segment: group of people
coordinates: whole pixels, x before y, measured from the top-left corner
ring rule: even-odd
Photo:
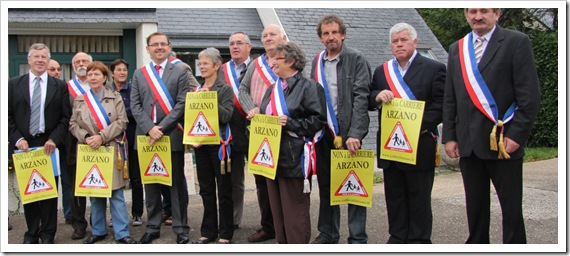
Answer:
[[[118,59],[108,68],[85,53],[75,55],[72,62],[76,77],[67,84],[56,78],[62,68],[50,65],[50,50],[43,44],[31,45],[28,56],[31,73],[9,80],[9,118],[11,148],[23,150],[42,145],[48,155],[58,146],[67,163],[61,175],[65,205],[70,204],[71,211],[63,211],[74,227],[73,239],[85,238],[85,198],[75,197],[73,189],[66,195],[65,187],[75,182],[75,150],[77,142],[95,148],[112,145],[128,147],[129,161],[137,161],[135,135],[147,135],[151,145],[166,135],[170,136],[172,167],[172,186],[144,184],[147,223],[144,235],[137,241],[129,235],[129,219],[123,193],[127,180],[121,168],[114,167],[113,191],[110,201],[114,238],[119,243],[150,243],[160,236],[161,225],[171,214],[173,231],[179,244],[188,243],[188,194],[184,172],[183,120],[187,92],[216,91],[222,144],[218,145],[191,145],[195,150],[198,181],[204,208],[199,238],[190,242],[194,244],[218,243],[229,244],[243,217],[244,169],[248,146],[247,126],[255,114],[276,115],[283,130],[275,180],[254,174],[260,213],[260,228],[248,237],[248,242],[259,242],[275,238],[277,243],[340,243],[340,206],[331,206],[331,149],[345,149],[355,155],[368,131],[370,110],[378,110],[395,98],[413,99],[425,102],[415,165],[380,159],[378,164],[383,170],[390,243],[431,243],[432,219],[431,199],[439,123],[443,122],[442,140],[449,157],[459,157],[466,195],[469,236],[466,243],[489,243],[490,180],[496,188],[503,212],[504,243],[527,243],[522,212],[522,159],[525,143],[539,108],[540,88],[529,38],[524,34],[497,26],[500,9],[465,9],[465,17],[474,31],[451,46],[447,65],[423,56],[417,52],[417,31],[407,23],[395,24],[389,31],[390,45],[394,58],[372,70],[364,54],[345,44],[347,29],[342,18],[335,14],[323,16],[318,22],[316,31],[325,49],[313,58],[309,79],[302,72],[307,64],[307,57],[299,45],[289,41],[282,27],[269,23],[261,33],[265,53],[253,60],[250,56],[252,45],[246,32],[234,32],[229,39],[230,61],[223,63],[219,50],[209,47],[198,54],[198,66],[205,82],[198,84],[189,67],[171,59],[171,42],[166,34],[157,31],[146,38],[146,49],[152,61],[134,72],[132,83],[126,82],[128,63]],[[57,199],[49,199],[23,205],[27,224],[24,243],[53,243],[57,220]],[[310,198],[305,188],[308,175],[301,161],[305,146],[314,145],[319,193],[318,235],[311,241]],[[368,243],[366,207],[348,204],[348,243]],[[83,243],[94,243],[107,237],[105,211],[107,198],[91,198],[91,235]],[[129,162],[128,174],[133,192],[133,225],[142,223],[143,201],[138,162]],[[42,92],[39,129],[31,128],[32,97],[38,89]],[[230,160],[224,166],[218,154],[227,144],[232,145]],[[108,117],[103,120],[95,114],[90,102],[95,102]],[[170,202],[169,213],[165,214],[164,200]],[[385,149],[378,143],[377,154]],[[105,85],[112,75],[112,86]]]

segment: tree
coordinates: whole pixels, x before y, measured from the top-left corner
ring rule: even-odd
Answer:
[[[510,8],[502,9],[498,24],[503,27],[520,31],[528,35],[533,45],[538,74],[541,85],[541,105],[538,117],[531,133],[527,145],[533,147],[558,147],[558,54],[557,50],[558,42],[558,8],[540,8],[532,9]],[[450,45],[471,31],[464,15],[464,9],[436,8],[432,9],[416,9],[447,51]]]

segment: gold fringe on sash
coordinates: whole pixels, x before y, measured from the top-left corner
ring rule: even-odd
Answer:
[[[506,149],[504,145],[503,139],[503,135],[501,132],[499,140],[499,152],[498,159],[510,159],[510,155],[506,152]]]
[[[342,137],[337,135],[338,136],[335,136],[333,143],[336,149],[341,149],[342,147]]]
[[[497,148],[496,135],[497,125],[494,125],[490,134],[490,150],[495,151],[499,150]]]
[[[231,159],[229,158],[226,159],[221,161],[220,164],[220,172],[223,176],[224,175],[227,173],[231,173]]]
[[[437,142],[437,139],[436,141],[436,151],[435,162],[435,166],[437,167],[441,165],[441,157],[440,146]]]

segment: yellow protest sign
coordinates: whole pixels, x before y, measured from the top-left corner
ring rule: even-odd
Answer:
[[[156,141],[150,146],[148,142],[150,138],[149,136],[138,135],[137,138],[137,151],[138,153],[142,184],[154,184],[156,183],[171,186],[172,184],[172,176],[171,174],[172,170],[171,153],[170,136],[163,136],[157,141]]]
[[[213,145],[220,144],[220,140],[218,114],[218,108],[217,91],[208,91],[206,92],[188,92],[186,97],[184,123],[184,131],[183,144],[208,144]]]
[[[18,184],[21,199],[23,204],[25,204],[52,198],[57,198],[58,195],[54,172],[56,168],[57,162],[55,159],[55,152],[51,155],[46,155],[43,147],[26,152],[14,153],[12,156]]]
[[[250,138],[248,158],[248,172],[266,177],[270,179],[275,179],[280,149],[280,144],[282,127],[279,123],[279,117],[260,114],[256,114],[252,119],[250,127]]]
[[[358,150],[354,156],[347,150],[331,150],[331,164],[330,199],[331,205],[350,204],[371,208],[372,204],[374,167],[374,152],[371,150]]]
[[[383,103],[381,114],[381,120],[382,126],[381,131],[381,135],[378,142],[381,148],[379,153],[381,159],[389,160],[411,164],[416,164],[417,148],[425,104],[425,101],[410,100],[406,100],[398,98],[394,98],[390,103]]]
[[[113,172],[115,164],[115,147],[111,146],[106,147],[102,146],[96,149],[93,149],[89,146],[85,144],[77,144],[77,162],[75,188],[75,196],[79,196],[100,197],[109,198],[112,196]]]

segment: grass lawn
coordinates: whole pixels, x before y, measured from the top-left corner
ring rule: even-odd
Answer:
[[[550,159],[558,157],[558,148],[538,147],[540,148],[525,148],[525,151],[524,162],[531,162]]]

